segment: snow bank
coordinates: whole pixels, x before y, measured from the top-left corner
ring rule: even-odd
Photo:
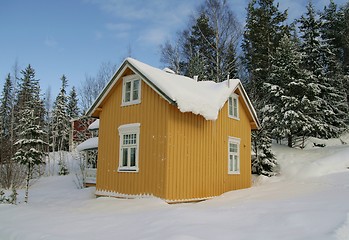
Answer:
[[[343,226],[339,228],[336,232],[336,234],[337,240],[348,240],[349,238],[349,212],[347,215],[347,219]]]
[[[274,144],[273,146],[273,150],[277,157],[278,161],[281,166],[281,172],[280,177],[286,180],[298,178],[306,178],[326,175],[337,172],[348,171],[349,163],[349,149],[347,145],[339,145],[330,147],[305,149],[293,149],[285,146]]]
[[[167,96],[173,101],[177,103],[178,107],[181,112],[190,112],[201,115],[207,120],[216,120],[218,116],[218,113],[231,94],[241,82],[237,79],[227,80],[220,83],[216,83],[212,81],[196,81],[191,78],[167,72],[157,68],[148,65],[131,58],[127,58],[126,60],[140,71],[141,71],[143,75],[163,92]]]

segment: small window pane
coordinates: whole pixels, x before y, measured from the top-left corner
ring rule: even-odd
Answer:
[[[233,106],[231,105],[233,105],[232,101],[232,97],[229,97],[229,102],[228,106],[229,110],[229,115],[232,116],[233,114]]]
[[[237,98],[234,98],[233,101],[233,108],[234,106],[233,112],[233,116],[236,117],[238,116],[238,102]]]
[[[131,156],[130,154],[131,161],[130,165],[131,167],[135,167],[136,165],[136,148],[132,148],[130,149],[131,151]]]
[[[131,99],[131,82],[126,82],[125,85],[125,102],[129,102]]]
[[[128,149],[127,148],[123,148],[122,151],[123,157],[122,166],[127,166],[128,153]]]
[[[233,157],[231,154],[229,157],[229,171],[233,171]]]
[[[239,171],[238,160],[238,156],[235,155],[234,158],[234,171]]]
[[[139,96],[139,86],[140,80],[134,80],[133,83],[133,100],[138,100]]]

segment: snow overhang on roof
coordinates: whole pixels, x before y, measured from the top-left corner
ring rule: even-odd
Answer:
[[[93,131],[94,130],[98,130],[99,128],[99,119],[96,119],[95,121],[91,123],[88,127],[88,130]]]
[[[238,88],[240,89],[244,99],[257,128],[259,128],[259,123],[254,109],[239,79],[231,79],[218,83],[211,81],[197,81],[188,77],[171,73],[165,71],[148,65],[132,58],[127,58],[120,67],[95,101],[86,114],[90,117],[99,107],[103,100],[108,94],[111,89],[121,77],[125,70],[129,68],[136,74],[140,76],[150,87],[170,103],[176,105],[181,112],[190,112],[201,115],[207,120],[216,120],[220,110],[224,105],[230,95]]]
[[[79,144],[76,148],[76,150],[80,152],[83,151],[98,149],[98,137],[92,137],[94,138],[90,138]]]

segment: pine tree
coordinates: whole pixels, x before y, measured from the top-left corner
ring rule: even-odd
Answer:
[[[76,87],[72,87],[72,88],[69,94],[68,99],[67,112],[69,119],[70,120],[74,119],[80,116],[80,111],[78,105],[78,101],[77,94],[75,88]]]
[[[6,78],[1,98],[0,113],[1,133],[0,132],[1,136],[2,139],[6,139],[8,140],[10,135],[11,121],[11,113],[13,105],[13,88],[12,83],[11,76],[12,75],[8,74],[7,78]]]
[[[317,122],[314,126],[314,131],[310,134],[313,136],[330,138],[328,137],[336,137],[344,128],[343,118],[346,114],[345,109],[341,108],[341,104],[338,105],[339,102],[344,102],[341,99],[344,94],[338,94],[335,85],[339,85],[335,80],[339,69],[337,66],[338,63],[335,58],[334,48],[330,43],[330,39],[323,39],[320,31],[322,25],[315,11],[311,1],[307,6],[307,12],[299,19],[302,44],[302,49],[304,53],[302,63],[308,74],[306,76],[307,85],[310,86],[307,96],[313,107],[314,105],[313,111],[310,117],[317,120]]]
[[[278,165],[274,154],[272,153],[271,148],[271,140],[268,135],[267,132],[262,129],[254,132],[253,133],[252,148],[254,155],[252,158],[251,167],[252,173],[260,175],[264,175],[270,177],[276,175],[277,171],[277,167]]]
[[[29,65],[25,70],[21,72],[23,76],[20,81],[15,108],[17,112],[16,113],[17,125],[15,130],[17,139],[14,145],[17,149],[12,159],[27,167],[26,168],[26,192],[25,201],[28,202],[29,185],[30,181],[33,177],[33,174],[36,169],[35,166],[44,163],[43,157],[45,154],[44,149],[47,143],[43,141],[44,134],[43,127],[43,116],[44,112],[43,107],[43,102],[40,98],[40,90],[39,81],[35,77],[35,70]]]
[[[62,84],[58,95],[55,100],[52,115],[52,121],[51,125],[52,131],[52,136],[53,150],[62,151],[69,149],[69,125],[70,127],[69,117],[67,112],[67,108],[68,100],[66,94],[67,80],[64,74],[61,78]]]
[[[264,84],[270,77],[273,58],[282,36],[289,31],[288,25],[283,24],[287,17],[287,11],[280,12],[278,8],[278,3],[275,7],[273,0],[251,0],[248,5],[246,22],[242,47],[244,54],[243,62],[247,70],[249,76],[247,88],[254,103],[256,107],[259,118],[263,119],[260,111],[267,101],[263,91]],[[256,155],[255,161],[251,164],[255,173],[261,174],[265,171],[267,172],[272,171],[275,160],[271,150],[271,142],[269,134],[264,126],[262,129],[252,134],[253,149]],[[270,166],[264,166],[265,163]]]
[[[310,86],[308,86],[304,78],[306,74],[304,70],[301,67],[302,56],[298,49],[297,43],[291,40],[291,38],[286,35],[280,40],[280,45],[277,49],[273,61],[270,77],[264,86],[265,90],[264,92],[267,97],[267,104],[262,108],[263,125],[271,134],[274,139],[282,139],[286,137],[288,140],[288,146],[293,148],[294,138],[300,136],[308,136],[316,122],[316,120],[310,117],[312,110],[311,102],[307,99],[307,93]]]
[[[213,71],[214,65],[213,67],[212,58],[214,58],[212,49],[211,45],[214,41],[214,31],[209,25],[209,20],[205,13],[202,12],[200,16],[196,19],[196,23],[192,27],[184,46],[184,52],[187,53],[187,72],[184,74],[192,77],[197,75],[199,80],[210,80],[215,78]]]
[[[249,74],[249,82],[248,87],[252,100],[256,103],[260,103],[263,107],[263,92],[261,91],[263,84],[269,77],[273,56],[281,38],[288,30],[288,26],[283,23],[287,17],[287,11],[279,12],[278,5],[274,6],[274,0],[251,0],[248,5],[246,22],[242,47],[244,54],[244,63]],[[260,105],[256,105],[258,110],[259,106]]]
[[[30,181],[33,177],[34,170],[37,165],[44,164],[44,160],[43,158],[45,154],[43,150],[47,143],[43,141],[44,133],[40,125],[40,120],[38,116],[35,116],[35,103],[32,102],[28,103],[24,103],[24,105],[20,112],[21,118],[17,127],[18,136],[18,140],[15,144],[18,149],[14,155],[13,159],[26,167],[26,181],[25,202],[28,203]]]
[[[336,4],[331,0],[329,4],[320,15],[322,23],[320,31],[323,42],[323,60],[324,64],[323,71],[323,78],[325,87],[322,93],[325,101],[329,102],[329,104],[333,113],[331,118],[326,117],[326,122],[333,128],[335,128],[333,136],[336,136],[342,132],[346,125],[345,123],[348,119],[347,88],[348,88],[343,67],[343,54],[342,35],[344,32],[343,16],[338,9]]]

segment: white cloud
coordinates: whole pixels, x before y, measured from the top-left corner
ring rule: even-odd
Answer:
[[[189,15],[193,12],[198,4],[204,1],[189,1],[185,0],[173,1],[154,0],[150,1],[132,0],[84,0],[88,3],[91,3],[98,6],[102,12],[106,13],[112,16],[112,21],[105,24],[105,28],[113,33],[113,36],[119,37],[124,39],[128,36],[132,36],[139,41],[152,45],[158,45],[165,40],[166,37],[170,38],[174,36],[177,31],[183,29],[188,20]]]
[[[162,43],[164,43],[167,38],[169,37],[169,33],[165,30],[162,28],[155,28],[153,29],[147,29],[147,31],[143,31],[140,35],[138,39],[138,42],[143,45],[144,44],[149,44],[158,46],[159,45]]]

